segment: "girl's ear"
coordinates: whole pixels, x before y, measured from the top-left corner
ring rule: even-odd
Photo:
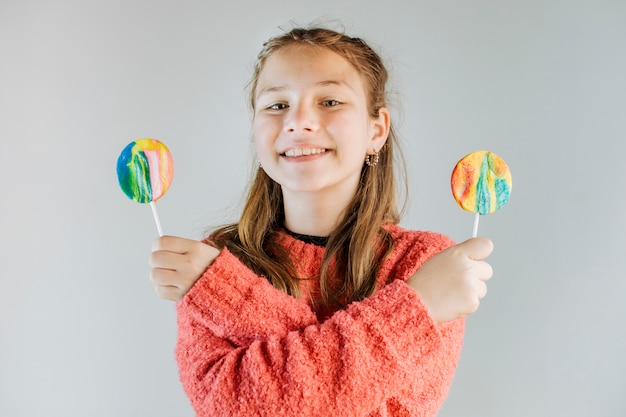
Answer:
[[[389,110],[385,107],[380,107],[378,117],[371,120],[370,133],[371,131],[371,148],[375,150],[380,150],[385,144],[389,134],[390,128],[390,115]]]

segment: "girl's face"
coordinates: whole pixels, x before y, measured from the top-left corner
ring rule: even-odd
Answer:
[[[352,196],[357,188],[365,157],[383,146],[389,132],[389,114],[386,108],[380,108],[379,118],[373,119],[368,115],[366,94],[361,77],[356,70],[347,60],[328,49],[310,46],[288,46],[276,52],[268,58],[260,74],[255,93],[255,107],[253,130],[257,153],[263,168],[272,179],[281,185],[285,198],[290,193],[324,193],[330,196]]]

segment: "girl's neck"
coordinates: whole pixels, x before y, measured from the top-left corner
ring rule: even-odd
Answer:
[[[285,219],[285,227],[292,232],[303,235],[318,236],[322,237],[327,236],[336,228],[340,220],[343,216],[344,212],[350,201],[351,198],[336,198],[336,196],[325,198],[317,193],[291,193],[283,191],[283,195]]]

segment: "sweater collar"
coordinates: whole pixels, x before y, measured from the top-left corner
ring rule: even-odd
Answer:
[[[287,234],[302,242],[308,244],[312,244],[321,247],[325,247],[328,241],[328,236],[315,236],[303,234],[296,233],[291,231],[286,228],[283,228],[286,234]]]

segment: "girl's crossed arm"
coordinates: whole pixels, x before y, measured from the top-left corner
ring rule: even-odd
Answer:
[[[318,322],[314,314],[306,304],[274,288],[265,280],[246,268],[225,249],[202,277],[178,305],[179,321],[179,337],[176,354],[184,387],[199,416],[276,415],[367,415],[379,409],[389,413],[427,411],[434,415],[445,397],[453,375],[462,342],[463,318],[440,325],[435,323],[415,292],[401,280],[397,280],[363,301],[354,303],[322,323]]]

